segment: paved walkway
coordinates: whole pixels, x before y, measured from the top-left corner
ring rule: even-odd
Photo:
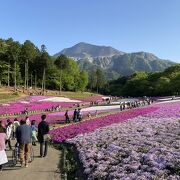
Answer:
[[[44,158],[40,158],[39,155],[39,145],[35,146],[33,146],[34,154],[35,158],[34,161],[28,164],[28,168],[23,167],[23,168],[20,167],[20,163],[19,163],[14,167],[10,165],[12,164],[11,162],[12,156],[11,158],[12,151],[6,151],[7,153],[9,162],[8,163],[6,167],[5,166],[2,172],[0,172],[0,180],[60,180],[60,173],[58,167],[59,162],[60,158],[60,151],[56,150],[56,149],[49,147],[48,151],[48,155]]]

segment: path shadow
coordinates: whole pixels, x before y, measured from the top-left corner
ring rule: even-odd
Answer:
[[[20,167],[16,166],[14,167],[3,167],[3,171],[11,171],[23,169],[19,166]]]
[[[10,160],[5,164],[3,164],[3,171],[16,170],[17,170],[21,168],[20,164],[17,164],[15,165],[12,160]]]

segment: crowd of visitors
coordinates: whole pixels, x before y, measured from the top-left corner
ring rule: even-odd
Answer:
[[[80,107],[79,109],[75,109],[73,113],[72,121],[75,122],[80,122],[82,119],[82,113]],[[71,122],[68,112],[68,110],[66,110],[64,117],[65,115],[65,123],[70,123]]]
[[[149,105],[154,102],[153,101],[152,99],[144,99],[146,100],[133,101],[129,102],[131,101],[125,102],[120,102],[120,109],[121,111],[126,109],[130,109],[142,106]]]
[[[28,167],[28,164],[30,156],[30,148],[33,144],[34,147],[38,141],[40,144],[40,157],[42,158],[46,156],[47,156],[48,148],[48,141],[50,140],[49,131],[49,126],[47,122],[46,121],[46,115],[42,115],[41,118],[41,122],[36,127],[36,121],[34,120],[30,120],[28,116],[28,109],[26,108],[23,113],[26,114],[26,118],[21,120],[20,123],[16,117],[12,123],[8,118],[6,125],[4,127],[1,121],[0,122],[0,169],[2,172],[2,165],[8,162],[6,153],[7,147],[11,150],[12,150],[11,139],[17,140],[16,141],[15,147],[19,147],[20,157],[21,167]],[[120,103],[120,111],[123,111],[125,109],[129,109],[151,104],[154,101],[150,99],[145,98],[147,99],[137,101],[121,102]],[[83,116],[81,110],[80,105],[78,105],[76,109],[74,111],[72,116],[72,120],[70,119],[69,112],[67,109],[64,115],[65,117],[65,123],[67,123],[74,122],[74,123],[82,121]],[[60,106],[56,106],[49,109],[46,109],[46,111],[59,111],[61,107]],[[110,104],[112,99],[106,99],[105,102],[106,104]],[[88,118],[91,118],[91,114],[90,111],[87,115]],[[95,110],[95,116],[97,116],[99,111]],[[96,103],[91,103],[91,105],[90,106],[98,104]]]
[[[12,116],[17,116],[24,115],[29,116],[27,115],[33,114],[39,112],[43,113],[44,112],[52,112],[61,110],[61,106],[59,105],[55,106],[54,106],[44,109],[30,110],[26,107],[23,111],[17,112],[12,113],[0,114],[1,117]]]
[[[40,143],[40,157],[42,158],[46,156],[48,151],[48,141],[50,140],[49,131],[49,126],[47,122],[46,121],[46,115],[42,115],[41,117],[41,121],[38,125],[38,127],[35,126],[35,120],[30,121],[28,116],[24,119],[20,120],[20,123],[15,117],[14,122],[12,122],[8,119],[6,125],[3,125],[1,120],[0,123],[0,171],[2,171],[3,164],[7,163],[8,161],[6,153],[7,149],[8,151],[7,147],[8,145],[9,150],[12,150],[11,140],[13,139],[17,141],[16,142],[15,147],[19,148],[20,155],[20,159],[21,167],[28,167],[28,164],[30,160],[30,150],[32,145],[35,146],[37,141]]]

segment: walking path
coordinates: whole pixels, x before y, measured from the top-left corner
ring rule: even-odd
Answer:
[[[160,101],[155,104],[169,103],[176,102],[180,101],[180,99],[172,99],[174,100],[170,99],[164,99],[164,101]]]
[[[19,163],[14,167],[11,166],[12,152],[13,151],[6,151],[7,153],[9,162],[8,163],[6,167],[4,167],[2,172],[0,172],[0,180],[60,180],[60,173],[58,167],[59,162],[60,158],[60,151],[57,150],[51,147],[49,147],[48,151],[48,155],[44,158],[40,158],[39,155],[39,145],[35,146],[33,146],[34,154],[34,161],[28,164],[28,168],[23,167],[23,168],[20,167],[20,163]]]

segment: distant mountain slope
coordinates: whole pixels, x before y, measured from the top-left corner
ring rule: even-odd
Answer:
[[[109,46],[101,46],[93,45],[86,43],[82,42],[80,43],[79,43],[70,48],[67,48],[58,53],[54,55],[56,57],[62,54],[72,57],[78,60],[80,59],[87,58],[90,60],[91,60],[95,57],[110,57],[116,55],[120,55],[124,54],[124,53],[113,48]]]
[[[79,43],[74,46],[70,48],[67,48],[58,53],[53,56],[56,57],[61,54],[65,54],[65,55],[73,58],[78,61],[78,64],[80,68],[86,70],[91,74],[92,70],[97,68],[97,67],[101,69],[105,72],[106,76],[108,79],[112,79],[116,78],[121,75],[130,75],[137,71],[153,72],[158,71],[162,71],[166,68],[176,63],[167,60],[163,60],[159,58],[151,53],[146,52],[126,53],[120,51],[108,46],[98,46],[85,43]]]
[[[154,55],[150,53],[144,52],[138,52],[136,53],[132,53],[126,54],[119,56],[113,56],[111,60],[111,64],[106,68],[108,69],[112,69],[122,75],[128,75],[132,74],[136,71],[142,71],[149,72],[162,71],[168,67],[174,64],[174,62],[169,61],[160,59]]]

